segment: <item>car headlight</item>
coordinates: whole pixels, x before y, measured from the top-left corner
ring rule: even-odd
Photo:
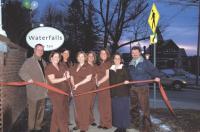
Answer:
[[[184,84],[188,83],[186,81],[182,81],[183,85]]]

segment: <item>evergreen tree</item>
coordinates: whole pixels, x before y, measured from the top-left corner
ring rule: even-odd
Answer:
[[[84,51],[86,51],[86,52],[94,49],[97,44],[99,39],[98,36],[97,29],[96,31],[97,26],[98,22],[97,24],[97,19],[95,15],[95,13],[93,9],[93,5],[91,0],[90,0],[88,6],[87,10],[86,21],[84,25],[84,44],[83,42]]]
[[[73,52],[71,53],[75,53],[80,50],[83,50],[83,46],[82,44],[84,39],[83,28],[84,24],[83,17],[83,12],[81,2],[80,0],[73,0],[71,4],[69,5],[68,12],[66,27],[68,38],[66,45],[66,47],[70,49]]]

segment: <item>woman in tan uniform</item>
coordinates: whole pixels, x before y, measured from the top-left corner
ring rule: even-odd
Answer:
[[[112,118],[111,107],[111,103],[110,90],[103,90],[105,91],[98,92],[98,107],[100,115],[100,125],[97,127],[100,128],[107,129],[112,127]],[[100,64],[97,69],[97,83],[98,89],[100,89],[104,87],[109,86],[109,69],[111,65],[110,61],[109,60],[109,53],[107,49],[102,49],[100,52]]]
[[[73,86],[73,92],[74,94],[78,94],[83,93],[89,91],[93,89],[93,84],[91,83],[93,71],[92,72],[92,67],[86,62],[86,58],[87,58],[85,53],[81,51],[82,52],[78,52],[77,57],[78,64],[73,67],[70,71],[71,78],[71,82]],[[90,120],[89,115],[90,117],[90,111],[91,101],[92,97],[91,94],[86,94],[88,95],[79,96],[74,98],[75,102],[75,118],[77,127],[80,129],[80,132],[86,132],[88,129],[90,124]]]
[[[59,94],[51,91],[48,91],[48,95],[50,99],[53,106],[53,111],[52,115],[51,120],[50,132],[57,132],[58,130],[61,132],[69,132],[69,129],[67,125],[65,124],[68,124],[68,102],[68,97],[64,95]],[[70,86],[66,85],[69,78],[69,72],[61,65],[59,65],[60,58],[60,54],[57,52],[52,52],[50,55],[50,62],[51,62],[45,69],[45,75],[49,84],[66,92],[69,93],[69,87]]]
[[[93,89],[91,90],[96,90],[97,75],[96,68],[97,68],[96,61],[96,53],[92,51],[91,50],[88,54],[87,60],[88,64],[90,64],[92,66],[94,73],[93,71],[92,81],[93,85]],[[90,122],[92,126],[96,126],[96,125],[93,112],[94,108],[94,104],[96,95],[96,93],[92,94],[92,96],[90,110]]]

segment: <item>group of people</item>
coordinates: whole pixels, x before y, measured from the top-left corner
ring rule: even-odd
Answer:
[[[90,125],[96,126],[95,119],[93,112],[95,97],[98,96],[98,109],[100,117],[98,128],[104,130],[111,128],[113,126],[117,127],[116,132],[126,132],[126,128],[134,127],[138,124],[141,131],[146,132],[150,131],[151,125],[149,105],[149,86],[145,83],[130,85],[130,81],[147,80],[153,78],[158,82],[160,81],[160,74],[150,61],[143,58],[142,56],[140,47],[133,47],[131,52],[132,58],[128,66],[124,66],[122,57],[119,53],[115,53],[111,58],[108,49],[101,49],[99,53],[99,64],[97,64],[97,57],[95,52],[91,51],[87,53],[80,51],[78,52],[76,57],[77,63],[73,64],[69,59],[70,51],[65,49],[62,52],[52,51],[49,57],[49,61],[48,65],[42,57],[44,53],[44,46],[38,43],[35,47],[33,56],[27,59],[22,66],[19,72],[20,77],[25,81],[30,82],[38,81],[46,83],[55,87],[71,95],[74,100],[74,112],[75,122],[76,126],[72,130],[80,130],[80,132],[86,132]],[[70,97],[65,95],[60,94],[34,85],[27,85],[28,122],[28,131],[41,131],[44,124],[43,120],[45,108],[45,98],[49,97],[52,104],[52,110],[50,132],[69,132],[69,109]],[[79,94],[80,94],[94,90],[105,88],[119,83],[123,83],[125,84],[113,88],[80,96],[73,96]]]

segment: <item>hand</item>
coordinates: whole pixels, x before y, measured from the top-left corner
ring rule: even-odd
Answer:
[[[73,90],[76,90],[78,86],[79,85],[74,85]]]
[[[26,82],[33,83],[33,80],[31,79]]]
[[[67,80],[67,78],[64,72],[63,76],[64,80]]]
[[[130,81],[126,80],[125,79],[124,84],[129,84],[129,82]]]
[[[96,82],[96,86],[99,87],[100,86],[99,82]]]
[[[68,80],[70,77],[69,71],[68,70],[67,72],[66,70],[65,75],[67,78]]]
[[[160,78],[157,77],[153,80],[156,82],[160,82]]]

